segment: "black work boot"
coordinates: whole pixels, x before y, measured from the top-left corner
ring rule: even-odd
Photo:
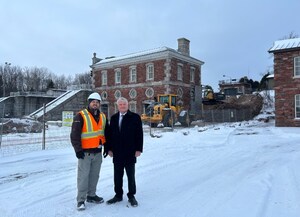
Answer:
[[[138,206],[138,203],[136,199],[134,198],[136,197],[131,197],[133,198],[129,198],[128,202],[129,202],[131,206],[136,207]]]
[[[96,195],[94,196],[87,196],[87,202],[92,203],[99,203],[97,204],[102,203],[104,202],[103,198]]]
[[[119,202],[123,200],[121,197],[118,197],[114,196],[114,197],[106,202],[108,205],[113,204]]]

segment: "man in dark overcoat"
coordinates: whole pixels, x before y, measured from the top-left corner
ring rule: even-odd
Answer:
[[[128,103],[127,98],[121,97],[117,100],[118,112],[112,116],[110,122],[110,132],[109,134],[111,139],[109,144],[106,149],[109,156],[113,158],[114,170],[114,186],[115,196],[111,199],[107,201],[107,204],[113,204],[119,202],[123,200],[123,179],[124,171],[125,169],[128,181],[128,191],[127,195],[129,203],[133,206],[137,206],[139,204],[135,198],[136,191],[135,170],[135,164],[137,161],[137,157],[139,157],[143,150],[143,131],[141,117],[137,114],[128,110]]]

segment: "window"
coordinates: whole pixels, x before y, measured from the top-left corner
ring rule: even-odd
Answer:
[[[145,94],[148,98],[152,98],[154,94],[154,92],[153,88],[147,88],[145,92]]]
[[[296,118],[300,118],[300,94],[296,94],[298,95],[295,95],[295,116]]]
[[[150,64],[147,64],[146,67],[146,80],[154,80],[154,66],[151,62]]]
[[[133,112],[136,112],[136,102],[130,102],[129,105],[129,110]]]
[[[121,69],[117,68],[119,69],[115,69],[115,84],[121,84]]]
[[[114,113],[117,113],[118,111],[118,107],[116,102],[114,105]]]
[[[136,82],[137,78],[136,66],[132,66],[128,69],[130,70],[129,77],[130,75],[129,81],[133,83],[134,82]]]
[[[108,93],[105,91],[104,90],[101,94],[101,96],[102,100],[106,100],[108,96]]]
[[[182,88],[178,88],[177,93],[177,95],[181,98],[183,96],[183,92]]]
[[[130,98],[132,99],[136,98],[137,94],[137,91],[135,89],[131,89],[129,93]]]
[[[300,56],[296,57],[294,59],[294,76],[300,76]]]
[[[195,69],[196,68],[192,67],[190,69],[190,82],[193,82],[194,84],[195,80]]]
[[[116,90],[114,94],[116,100],[121,97],[121,91],[120,90]]]
[[[182,81],[183,79],[183,65],[182,64],[178,64],[177,67],[177,80],[178,80]]]
[[[101,75],[102,85],[107,85],[107,71],[103,71],[101,72],[102,74]]]
[[[176,96],[172,96],[171,99],[171,106],[176,106],[177,105],[176,102]]]

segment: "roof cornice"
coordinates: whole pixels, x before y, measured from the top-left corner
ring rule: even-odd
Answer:
[[[132,65],[137,64],[143,62],[149,62],[157,60],[171,58],[175,58],[200,66],[204,64],[204,62],[190,56],[184,55],[173,49],[165,47],[161,47],[163,48],[159,48],[151,50],[122,56],[108,59],[105,59],[97,63],[90,66],[91,68],[96,69],[105,69],[117,67],[124,65]]]

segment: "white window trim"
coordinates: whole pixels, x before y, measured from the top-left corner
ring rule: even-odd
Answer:
[[[296,78],[300,77],[300,56],[296,56],[298,57],[294,57],[294,77],[298,77]],[[297,67],[296,64],[296,63],[298,63]],[[296,70],[297,68],[298,70],[299,71]],[[298,73],[298,74],[295,73],[299,72]]]
[[[145,94],[147,98],[152,98],[154,95],[154,89],[150,87],[151,88],[147,88],[145,91]]]
[[[118,108],[117,103],[114,103],[114,113],[117,113],[118,112]]]
[[[121,84],[121,70],[122,69],[118,68],[114,70],[115,72],[115,84]]]
[[[122,96],[122,94],[120,90],[117,90],[114,92],[114,96],[116,100],[120,97]]]
[[[106,91],[103,91],[101,94],[102,101],[103,100],[107,100],[108,94]]]
[[[177,66],[177,80],[182,81],[183,81],[183,64],[182,63],[178,63]],[[182,71],[179,70],[180,68],[181,70]]]
[[[137,81],[137,71],[136,66],[130,66],[129,69],[129,73],[130,71],[129,76],[129,82],[132,83],[136,83]],[[135,70],[135,76],[133,79],[133,70]]]
[[[195,67],[190,67],[190,82],[195,83]]]
[[[106,71],[102,71],[101,74],[102,85],[107,85],[107,71],[105,70]]]
[[[133,99],[137,97],[137,91],[135,89],[131,89],[129,92],[129,96],[132,100]]]
[[[153,63],[150,63],[146,64],[146,80],[149,81],[153,81],[154,79],[154,64]],[[149,68],[152,67],[152,72],[151,72],[149,72]],[[152,74],[152,77],[148,76],[150,75],[150,73]]]
[[[135,101],[131,101],[130,103],[129,101],[129,110],[136,113],[136,109],[137,105],[136,107],[137,103]]]
[[[299,117],[297,117],[297,106],[300,110],[300,94],[296,94],[295,97],[295,119],[300,119],[300,115],[299,113]]]
[[[177,93],[178,97],[182,98],[183,94],[183,91],[181,87],[179,87],[177,91]]]

